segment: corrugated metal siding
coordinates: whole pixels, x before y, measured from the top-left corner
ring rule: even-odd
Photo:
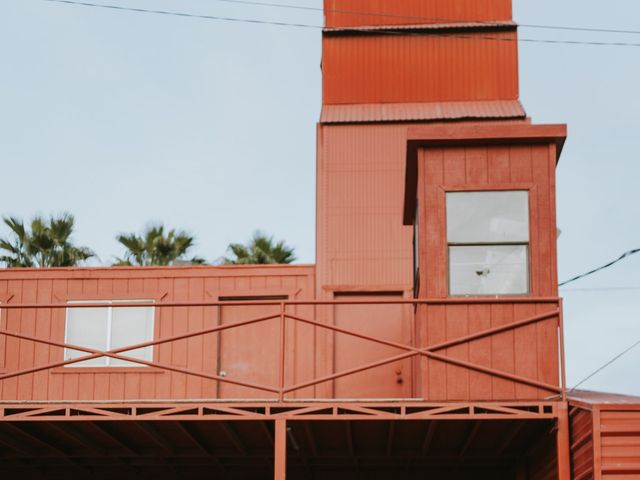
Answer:
[[[384,121],[420,121],[478,119],[509,119],[526,118],[526,113],[520,102],[516,100],[500,100],[496,101],[452,102],[417,103],[403,103],[336,105],[323,105],[320,123],[360,123]]]
[[[327,27],[338,27],[372,25],[391,25],[425,23],[440,23],[444,21],[475,21],[510,20],[512,16],[511,0],[429,0],[325,0],[324,4],[325,12],[325,22]]]
[[[570,420],[570,432],[572,473],[575,480],[590,480],[594,478],[594,464],[593,419],[591,411],[580,408],[576,408],[572,412]]]
[[[289,266],[266,268],[228,268],[100,269],[3,271],[0,276],[0,291],[14,295],[11,303],[58,303],[70,300],[123,299],[158,299],[162,296],[164,301],[217,301],[220,296],[252,296],[286,294],[290,299],[311,300],[314,295],[314,267]],[[57,369],[0,381],[0,399],[5,400],[111,400],[134,399],[190,399],[215,398],[219,395],[217,382],[177,373],[163,372],[153,373],[144,367],[130,371],[114,369]],[[159,346],[154,349],[154,361],[214,374],[218,372],[218,334],[210,334]],[[3,309],[1,313],[3,329],[64,342],[65,309],[16,310]],[[215,326],[221,321],[220,307],[169,307],[156,309],[155,321],[156,327],[155,338],[162,338]],[[63,360],[63,349],[7,337],[0,345],[0,370],[13,371]],[[288,349],[293,353],[287,365],[287,384],[310,380],[314,374],[314,328],[302,325],[290,326],[288,332]],[[298,314],[312,316],[312,307],[297,307]],[[314,395],[308,390],[297,393],[306,397]],[[244,361],[262,360],[257,356]],[[273,350],[277,352],[278,344],[274,341]]]
[[[485,31],[477,33],[468,33],[452,35],[379,35],[325,36],[323,40],[323,104],[411,103],[486,100],[517,100],[518,93],[517,36],[515,31]]]
[[[323,286],[387,286],[394,290],[412,290],[412,228],[403,226],[402,218],[407,125],[345,125],[341,126],[320,126],[318,132],[317,192],[317,281],[320,297],[324,296]]]
[[[608,405],[607,410],[600,410],[602,480],[628,480],[640,478],[640,405],[633,410],[626,410],[623,405],[617,410],[613,410]]]

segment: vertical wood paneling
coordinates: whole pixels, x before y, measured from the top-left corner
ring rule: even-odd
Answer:
[[[24,369],[34,365],[35,353],[35,346],[33,342],[25,340],[20,340],[19,345],[19,361],[18,365],[20,369]],[[36,332],[36,311],[32,309],[22,311],[20,322],[20,329],[28,335],[34,336]],[[32,396],[33,382],[33,375],[18,377],[18,390],[17,394],[19,400],[27,399]],[[23,290],[22,301],[26,303],[34,303],[37,299],[37,280],[25,280],[22,285]]]
[[[468,319],[469,325],[469,332],[477,332],[487,330],[491,328],[491,305],[469,305],[468,309],[469,315]],[[493,398],[492,384],[490,376],[476,372],[470,372],[469,399],[488,399]],[[491,367],[491,339],[485,338],[473,342],[469,344],[469,361],[482,366]]]
[[[52,312],[47,310],[37,310],[36,315],[35,336],[41,338],[51,338],[51,318]],[[48,372],[38,372],[33,375],[33,398],[37,400],[44,400],[48,398],[47,394],[48,390],[49,376]],[[37,285],[36,298],[36,303],[48,303],[52,301],[53,282],[50,280],[40,280]],[[50,347],[46,345],[36,343],[34,346],[34,358],[33,365],[46,365],[49,360],[49,353]]]
[[[194,269],[192,275],[185,275],[183,269],[100,269],[90,270],[40,271],[0,271],[0,295],[13,294],[13,303],[62,303],[72,300],[116,300],[149,299],[158,302],[155,310],[156,338],[198,330],[218,324],[217,307],[160,307],[163,301],[200,301],[216,299],[221,285],[225,285],[225,294],[247,295],[254,291],[277,289],[289,292],[302,300],[313,299],[315,269],[311,267],[284,266],[260,269],[240,268],[210,269],[205,276],[202,269]],[[86,400],[195,399],[216,397],[216,382],[177,373],[170,373],[138,367],[112,368],[79,368],[67,367],[26,375],[0,382],[0,395],[3,400]],[[209,373],[218,373],[217,333],[154,347],[154,359],[160,362]],[[50,309],[2,310],[2,327],[28,335],[64,342],[65,308]],[[6,338],[0,350],[2,370],[13,371],[62,361],[63,349],[29,341]],[[288,329],[288,382],[310,380],[315,370],[313,340],[315,330],[311,327],[295,328],[291,323]],[[314,389],[307,389],[304,393],[310,398]],[[301,358],[294,358],[293,353],[301,353]],[[274,350],[277,345],[267,345]]]
[[[515,373],[515,336],[513,331],[507,331],[491,337],[492,347],[492,368],[500,370],[508,373]],[[514,305],[504,304],[502,305],[491,305],[491,312],[492,328],[497,327],[514,322]],[[515,383],[501,378],[492,377],[492,391],[496,400],[515,399]]]
[[[473,190],[504,189],[512,185],[514,189],[528,188],[530,192],[530,250],[531,304],[505,304],[488,306],[489,312],[471,306],[466,322],[470,333],[497,327],[557,308],[552,305],[536,305],[535,298],[557,294],[554,271],[550,266],[556,263],[553,179],[556,171],[549,159],[549,148],[545,145],[509,146],[428,148],[419,152],[418,175],[420,234],[420,297],[425,298],[445,298],[448,294],[448,261],[447,257],[445,192],[448,188]],[[473,360],[478,364],[520,376],[554,385],[558,384],[558,351],[556,318],[501,333],[462,348],[452,349],[456,358]],[[465,372],[454,366],[446,366],[446,389],[433,382],[431,369],[438,368],[434,362],[423,361],[423,376],[435,399],[446,391],[447,399],[457,400],[465,388],[470,399],[523,400],[546,398],[550,392],[526,385],[482,374]],[[449,306],[445,308],[446,321],[434,329],[421,330],[427,344],[432,344],[438,335],[437,328],[445,328],[449,339],[462,336],[465,324],[459,311],[460,307]],[[442,322],[438,315],[434,321],[429,318],[434,310],[431,306],[421,321],[430,327],[433,322]]]

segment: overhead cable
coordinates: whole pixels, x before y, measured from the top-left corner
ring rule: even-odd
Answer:
[[[614,363],[640,345],[640,340],[639,340],[603,365],[582,380],[569,390],[569,392],[576,390],[580,386],[608,367]]]
[[[609,268],[614,265],[628,257],[640,252],[640,248],[634,249],[624,253],[618,258],[606,264],[587,272],[580,275],[574,277],[559,284],[560,287],[576,281],[583,278],[594,274],[605,269]]]
[[[393,18],[407,20],[425,21],[434,22],[460,22],[460,19],[455,19],[394,14],[378,12],[336,9],[324,9],[319,7],[315,7],[275,3],[269,3],[250,0],[212,0],[218,2],[254,6],[259,6],[298,10],[351,15]],[[518,23],[518,26],[526,28],[577,31],[600,33],[627,34],[640,34],[640,30],[629,30],[602,28],[552,25],[528,24]],[[483,23],[492,24],[496,21],[487,20],[485,21],[474,21],[474,23]]]
[[[257,24],[324,30],[322,26],[318,25],[253,19],[189,13],[182,12],[139,8],[105,4],[100,4],[70,0],[44,0],[46,2],[115,10],[160,15],[202,19],[207,20]],[[640,47],[640,43],[615,42],[593,41],[559,40],[528,38],[509,38],[474,34],[470,35],[464,35],[457,33],[431,33],[432,36],[450,37],[466,39],[511,42],[578,45],[628,47]],[[414,32],[387,31],[378,29],[369,30],[358,28],[358,32],[373,33],[381,35],[387,34],[400,35],[418,35]]]

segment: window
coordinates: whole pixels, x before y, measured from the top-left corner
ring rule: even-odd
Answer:
[[[488,192],[450,192],[446,194],[447,222],[447,236],[449,255],[449,285],[450,295],[508,295],[527,294],[529,290],[528,260],[529,256],[529,200],[527,191],[490,191]]]
[[[112,301],[77,301],[69,302],[66,314],[65,343],[106,351],[153,340],[154,324],[154,307],[116,307],[120,303],[150,303],[150,300],[114,300]],[[101,357],[68,365],[70,367],[143,367],[143,365],[107,357]],[[152,361],[153,355],[153,346],[123,352],[122,355],[144,360]],[[65,349],[64,360],[72,359],[88,355],[87,353],[71,349]],[[100,304],[104,303],[105,307],[93,307],[75,308],[71,305],[77,305],[83,303]]]

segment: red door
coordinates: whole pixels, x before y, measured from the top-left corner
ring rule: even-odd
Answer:
[[[261,322],[222,331],[220,337],[219,375],[232,380],[261,385],[277,388],[279,383],[279,330],[280,326],[279,317]],[[223,305],[220,310],[220,324],[229,324],[272,315],[278,315],[280,311],[279,305]],[[271,399],[276,398],[278,394],[223,382],[219,382],[219,397],[225,399]],[[286,300],[286,296],[282,298],[267,297],[241,298],[242,301],[263,301]],[[229,299],[231,303],[235,299]]]

